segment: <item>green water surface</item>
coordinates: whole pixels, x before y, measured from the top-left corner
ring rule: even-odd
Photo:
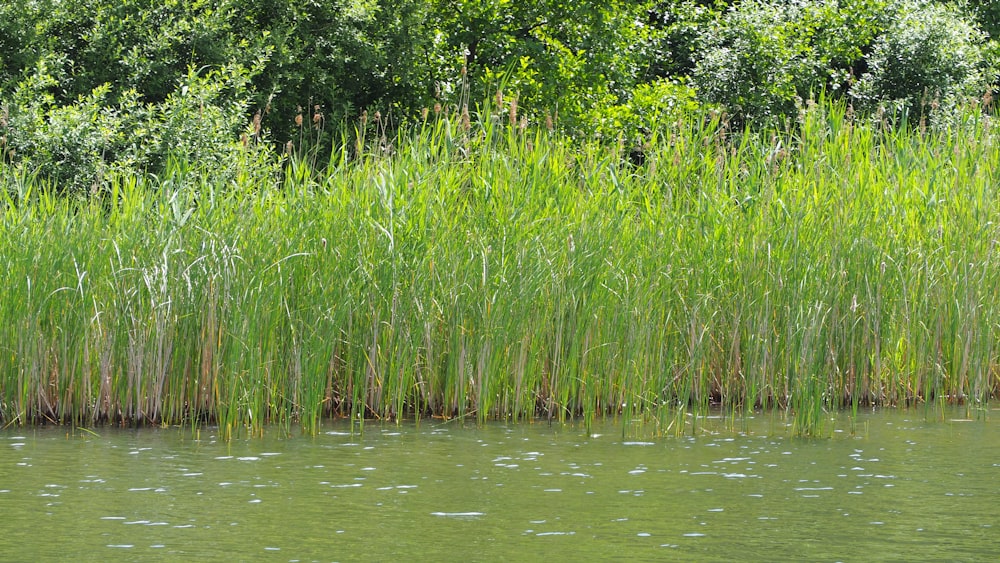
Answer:
[[[696,436],[636,440],[623,437],[621,423],[602,425],[589,436],[580,427],[539,424],[468,426],[437,421],[386,426],[367,424],[362,435],[348,425],[329,425],[318,437],[279,437],[277,430],[259,438],[222,442],[206,428],[196,438],[189,429],[95,429],[91,432],[54,427],[0,430],[0,561],[130,560],[287,561],[583,561],[606,560],[657,561],[992,561],[1000,556],[1000,427],[990,419],[967,421],[960,412],[943,415],[922,410],[882,412],[863,416],[853,436],[843,420],[831,422],[830,438],[793,439],[785,422],[767,414],[736,425],[716,418],[703,419]]]

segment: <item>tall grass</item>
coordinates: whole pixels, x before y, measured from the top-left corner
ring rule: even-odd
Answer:
[[[486,115],[468,128],[460,117],[430,119],[352,156],[346,149],[319,163],[313,153],[292,160],[280,178],[257,175],[252,162],[225,184],[203,167],[177,162],[160,178],[119,172],[100,198],[60,199],[38,178],[5,168],[0,215],[0,419],[5,423],[218,424],[226,435],[276,424],[316,432],[325,416],[392,419],[430,416],[512,420],[620,417],[643,420],[652,432],[687,432],[685,411],[719,405],[733,413],[779,408],[792,412],[797,433],[821,433],[826,410],[884,405],[959,403],[976,409],[998,393],[1000,319],[997,176],[1000,154],[990,120],[972,111],[955,127],[923,130],[854,119],[843,106],[824,103],[806,108],[795,126],[763,131],[733,131],[718,115],[692,115],[663,127],[638,168],[608,146],[571,141],[540,129],[509,127]]]

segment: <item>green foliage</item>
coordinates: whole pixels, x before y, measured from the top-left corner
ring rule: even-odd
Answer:
[[[648,9],[649,25],[656,31],[652,34],[647,74],[649,78],[676,77],[685,77],[690,75],[694,70],[698,61],[699,38],[703,30],[711,26],[726,10],[727,4],[720,0],[716,2],[705,2],[697,0],[664,0],[656,3]]]
[[[63,2],[47,0],[27,3],[15,12],[8,4],[0,8],[9,19],[23,30],[1,37],[16,56],[4,57],[0,73],[0,103],[7,118],[2,131],[6,147],[2,158],[56,184],[65,193],[93,192],[101,188],[107,171],[121,168],[159,173],[170,156],[199,161],[204,167],[228,166],[242,146],[238,140],[250,117],[251,79],[259,72],[271,48],[263,44],[252,45],[232,32],[228,3],[214,10],[213,3],[145,0]],[[254,142],[265,132],[253,130]]]
[[[50,90],[57,104],[71,103],[104,84],[110,84],[110,102],[117,102],[117,97],[133,90],[146,102],[157,103],[165,99],[190,67],[198,68],[237,64],[249,67],[263,54],[262,50],[239,36],[230,22],[232,3],[188,2],[177,0],[128,0],[117,2],[102,0],[84,0],[69,2],[54,0],[36,0],[13,8],[5,7],[0,21],[12,21],[23,29],[1,40],[10,43],[8,52],[17,54],[8,65],[0,87],[10,88],[24,76],[33,73],[41,59],[49,59],[49,73],[58,81]],[[59,60],[58,69],[50,63]]]
[[[583,118],[596,125],[594,129],[597,138],[621,142],[628,149],[645,149],[650,142],[656,138],[661,137],[681,120],[699,111],[701,107],[693,89],[681,81],[662,79],[637,86],[633,94],[627,103],[595,109]]]
[[[7,141],[13,155],[25,154],[29,156],[26,165],[37,168],[41,175],[68,191],[95,190],[101,185],[107,162],[106,156],[120,145],[122,135],[121,124],[115,117],[115,109],[106,104],[108,87],[94,89],[91,95],[81,98],[74,104],[62,106],[52,106],[47,112],[36,106],[23,107],[11,114],[10,125]]]
[[[861,107],[872,108],[885,104],[914,115],[921,111],[921,105],[929,102],[953,106],[969,96],[981,96],[985,91],[988,77],[984,65],[984,35],[971,20],[954,7],[921,0],[903,0],[893,6],[891,22],[875,41],[867,58],[867,71],[860,76],[851,93]]]
[[[323,121],[338,124],[355,119],[364,109],[398,110],[405,115],[427,104],[432,92],[431,47],[436,38],[427,26],[429,3],[417,0],[340,0],[329,2],[287,2],[283,0],[233,0],[234,26],[262,39],[273,51],[263,70],[254,79],[258,107],[271,107],[263,122],[282,142],[300,136],[294,119],[301,114],[307,120],[318,114]]]
[[[971,16],[982,30],[993,40],[1000,40],[1000,0],[965,0],[957,5],[966,16]]]
[[[126,168],[160,174],[171,156],[204,161],[204,167],[228,166],[244,147],[253,147],[255,158],[272,142],[272,162],[290,146],[292,154],[349,154],[336,148],[361,146],[439,105],[452,114],[481,111],[522,124],[549,122],[578,138],[649,140],[663,116],[676,108],[697,104],[724,106],[735,121],[782,119],[795,114],[806,98],[851,96],[859,109],[893,108],[914,111],[923,99],[951,107],[969,94],[982,94],[1000,62],[1000,43],[984,43],[973,17],[989,28],[993,4],[984,0],[958,8],[916,0],[806,0],[733,2],[697,0],[584,1],[358,0],[289,3],[279,0],[122,0],[38,1],[0,4],[0,105],[4,113],[0,160],[54,181],[70,192],[93,191],[109,169]],[[346,123],[360,124],[364,113],[379,116],[347,134]]]
[[[508,0],[492,0],[488,2],[439,2],[435,4],[432,25],[444,39],[443,71],[437,77],[442,96],[461,92],[461,66],[467,69],[474,100],[491,98],[497,89],[506,89],[533,118],[557,112],[564,127],[578,131],[589,128],[589,124],[580,117],[592,109],[626,101],[634,85],[646,76],[652,30],[645,24],[647,3],[616,0],[612,2],[551,0],[524,2]]]
[[[887,105],[897,110],[918,111],[927,98],[947,99],[952,106],[968,95],[981,95],[992,76],[982,33],[969,17],[953,6],[921,0],[875,1],[866,0],[769,2],[753,0],[735,5],[715,25],[702,28],[702,45],[692,77],[701,98],[723,104],[740,119],[755,120],[793,116],[802,100],[823,94],[836,99],[849,94],[861,109],[873,110]]]
[[[694,84],[704,100],[724,104],[737,118],[755,120],[794,115],[799,100],[818,95],[824,90],[832,94],[845,92],[863,59],[865,50],[878,34],[887,16],[884,2],[866,0],[773,2],[751,0],[734,6],[715,24],[703,28],[698,61],[693,73]]]
[[[251,74],[247,69],[225,67],[199,74],[192,69],[159,104],[143,104],[134,89],[121,93],[112,102],[111,85],[104,84],[71,103],[58,104],[48,90],[57,84],[56,79],[47,73],[44,59],[35,74],[22,81],[3,110],[5,118],[0,126],[7,160],[58,186],[58,191],[66,193],[96,192],[103,188],[106,175],[112,171],[144,170],[155,174],[161,172],[170,158],[180,158],[204,169],[227,170],[241,159],[248,150],[259,151],[266,148],[262,143],[264,132],[247,123],[247,89]],[[240,132],[245,133],[241,143]]]

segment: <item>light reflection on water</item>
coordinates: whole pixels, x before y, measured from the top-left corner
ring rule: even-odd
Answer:
[[[856,437],[844,432],[822,439],[790,439],[784,423],[768,416],[746,422],[743,434],[727,431],[723,420],[704,420],[699,437],[623,440],[620,425],[600,426],[588,438],[579,427],[534,424],[469,427],[436,421],[381,428],[370,424],[363,434],[351,433],[348,426],[331,427],[316,437],[268,438],[219,442],[205,431],[195,440],[189,431],[96,429],[96,434],[60,428],[19,429],[0,432],[0,504],[3,508],[0,560],[61,560],[71,556],[156,560],[191,558],[291,561],[380,560],[404,557],[445,561],[538,559],[543,557],[648,560],[993,560],[1000,552],[993,528],[1000,523],[994,507],[1000,473],[1000,443],[995,422],[955,420],[927,422],[924,411],[869,414]]]

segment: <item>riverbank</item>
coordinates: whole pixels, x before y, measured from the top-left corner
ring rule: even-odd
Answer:
[[[225,434],[275,423],[315,431],[323,417],[464,417],[511,420],[640,414],[657,419],[665,430],[688,409],[790,409],[801,433],[810,434],[826,409],[928,402],[981,404],[998,394],[1000,318],[997,177],[1000,155],[990,119],[971,112],[962,124],[947,128],[898,128],[855,119],[840,105],[821,105],[804,110],[797,128],[734,132],[719,116],[689,115],[651,141],[639,165],[622,156],[631,148],[573,142],[544,130],[501,127],[491,120],[433,119],[352,158],[344,151],[319,164],[315,155],[299,155],[275,173],[248,157],[244,167],[214,171],[208,163],[176,163],[159,178],[122,171],[88,199],[61,198],[30,175],[5,168],[0,220],[0,422],[6,425],[49,421],[74,424],[220,424]]]

